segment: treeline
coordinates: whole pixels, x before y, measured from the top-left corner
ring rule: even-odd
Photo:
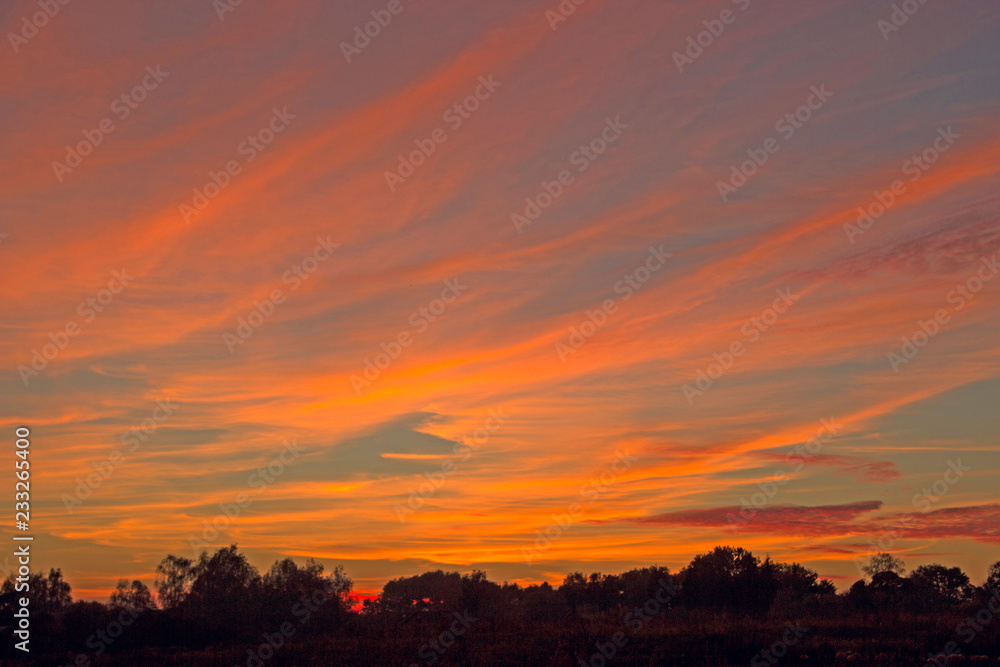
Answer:
[[[481,570],[466,574],[438,571],[390,580],[376,598],[360,600],[352,595],[352,582],[340,566],[330,573],[312,559],[301,566],[290,559],[277,561],[263,576],[234,545],[193,560],[169,555],[158,565],[152,590],[140,581],[120,581],[107,604],[74,600],[60,570],[30,575],[27,593],[19,592],[14,574],[0,586],[0,609],[4,614],[4,657],[16,658],[9,623],[18,597],[29,596],[34,664],[70,665],[181,664],[225,665],[368,664],[536,664],[597,665],[615,659],[618,664],[771,664],[781,646],[786,664],[823,664],[873,641],[881,641],[871,659],[943,651],[950,641],[966,653],[997,651],[1000,604],[1000,561],[990,567],[985,584],[977,588],[959,568],[925,564],[904,575],[903,563],[889,554],[876,554],[864,565],[865,576],[842,594],[807,567],[759,558],[741,548],[721,547],[697,556],[677,573],[655,565],[618,574],[570,573],[559,586],[491,582]]]
[[[204,552],[197,561],[169,555],[156,567],[155,596],[143,582],[120,580],[106,604],[90,601],[72,601],[70,586],[63,580],[61,570],[50,570],[49,575],[30,574],[27,593],[18,591],[15,575],[11,574],[0,587],[0,608],[6,620],[12,618],[16,597],[28,596],[31,617],[32,655],[62,655],[64,664],[79,667],[100,664],[102,655],[121,653],[131,654],[145,647],[201,648],[215,644],[258,644],[261,633],[280,631],[282,624],[294,622],[310,634],[340,627],[350,612],[352,582],[340,567],[327,574],[322,565],[310,560],[302,567],[290,559],[275,562],[263,577],[234,544],[210,556]],[[6,657],[18,657],[8,641],[4,647]],[[10,635],[14,627],[5,626],[5,635]]]

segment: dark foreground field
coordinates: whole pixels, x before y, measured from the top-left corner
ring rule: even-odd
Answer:
[[[467,666],[492,665],[512,666],[523,665],[555,666],[602,665],[642,666],[653,665],[925,665],[929,654],[938,655],[950,641],[961,645],[962,655],[946,664],[982,664],[966,659],[981,652],[990,656],[990,664],[997,664],[1000,653],[997,632],[985,633],[970,644],[964,644],[954,631],[962,619],[954,615],[934,617],[894,616],[859,616],[842,620],[804,617],[798,621],[803,636],[786,647],[781,644],[785,637],[794,637],[786,623],[778,619],[754,619],[744,618],[692,621],[669,612],[632,635],[609,620],[579,617],[565,623],[545,623],[523,626],[487,622],[456,638],[452,645],[438,653],[429,642],[447,630],[449,624],[419,620],[385,633],[373,619],[355,619],[331,635],[293,637],[273,651],[261,650],[261,646],[212,646],[194,651],[178,647],[126,649],[117,654],[89,658],[93,667],[195,665],[210,667],[255,666],[369,665],[376,666],[443,665]],[[71,665],[75,654],[36,660],[37,665]],[[622,631],[624,635],[615,646],[614,635]],[[602,647],[610,660],[599,653]],[[256,659],[246,651],[254,650]]]
[[[902,563],[886,554],[874,555],[864,569],[866,576],[842,593],[807,568],[760,559],[739,548],[721,547],[697,557],[676,575],[661,567],[642,568],[615,575],[572,573],[559,586],[502,584],[489,581],[484,573],[429,572],[388,582],[379,596],[362,601],[350,595],[351,582],[340,567],[328,575],[316,562],[300,566],[288,559],[278,562],[262,577],[233,546],[194,562],[170,556],[157,568],[156,598],[143,583],[122,581],[107,604],[74,601],[58,570],[31,578],[30,658],[14,650],[16,626],[4,625],[0,664],[88,667],[189,665],[210,667],[496,665],[525,665],[582,667],[673,665],[897,665],[1000,664],[1000,563],[993,565],[983,586],[974,586],[960,569],[937,565],[921,566],[903,577]],[[13,579],[6,580],[0,598],[5,624],[13,615]]]

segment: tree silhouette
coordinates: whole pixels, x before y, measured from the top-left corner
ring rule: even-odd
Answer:
[[[996,591],[1000,590],[1000,560],[989,567],[987,578],[985,582],[984,587],[990,591]]]
[[[434,611],[455,610],[462,593],[462,576],[456,572],[447,573],[438,570],[411,577],[403,577],[389,581],[383,588],[382,603],[387,611],[401,613],[405,615],[423,611]]]
[[[904,564],[902,559],[897,558],[886,552],[878,552],[870,557],[868,563],[861,566],[862,573],[873,579],[877,574],[885,572],[891,572],[901,576],[904,571]]]
[[[706,607],[718,610],[726,609],[731,611],[763,609],[769,607],[776,593],[776,574],[773,566],[768,559],[762,566],[760,560],[744,549],[726,546],[715,548],[712,552],[696,556],[681,573],[683,601],[690,607]]]
[[[27,593],[18,592],[17,597],[27,597],[29,601],[29,606],[32,612],[54,613],[59,611],[72,603],[71,588],[69,584],[63,580],[61,569],[50,569],[48,576],[38,573],[29,573],[27,581]],[[12,572],[0,587],[0,594],[7,599],[13,599],[16,589],[15,576]]]
[[[485,572],[476,570],[471,573],[462,576],[461,587],[461,596],[458,606],[468,611],[478,618],[488,619],[492,622],[498,614],[502,605],[502,589],[499,584],[489,581]]]
[[[324,600],[318,614],[323,620],[319,625],[330,627],[340,623],[350,608],[350,594],[353,583],[346,575],[342,566],[338,566],[332,573],[326,576],[324,566],[310,558],[302,568],[289,558],[280,561],[276,561],[262,579],[264,604],[276,624],[306,599],[314,603],[318,599]]]
[[[919,597],[932,604],[957,604],[970,598],[973,590],[968,576],[957,567],[948,568],[938,564],[918,566],[908,577],[915,587],[915,594]]]
[[[231,545],[209,556],[204,551],[194,569],[195,578],[183,603],[192,615],[212,627],[246,628],[252,626],[251,620],[258,614],[263,592],[262,578],[256,568],[248,562],[244,554],[238,553],[236,545]]]
[[[133,580],[130,585],[126,579],[120,579],[115,590],[110,596],[109,605],[112,609],[119,609],[124,608],[139,611],[146,611],[157,607],[147,586],[138,580]]]
[[[29,574],[32,637],[45,637],[40,664],[66,664],[67,658],[90,651],[102,658],[91,663],[110,667],[179,664],[291,664],[411,664],[418,655],[425,664],[599,664],[592,655],[621,649],[615,664],[745,664],[775,637],[785,636],[789,619],[804,619],[818,639],[796,655],[815,654],[807,663],[789,658],[788,664],[840,664],[832,647],[912,645],[886,657],[874,653],[855,660],[867,664],[914,664],[951,637],[962,640],[966,653],[1000,653],[1000,625],[983,616],[995,606],[989,595],[1000,583],[1000,561],[990,566],[984,587],[976,588],[959,568],[933,564],[921,566],[904,578],[901,560],[879,553],[868,565],[870,580],[860,579],[844,595],[806,566],[762,560],[743,548],[723,546],[695,556],[677,575],[662,567],[643,567],[616,574],[572,572],[558,586],[491,582],[483,570],[467,573],[436,571],[390,580],[360,614],[352,610],[352,583],[340,565],[330,572],[313,559],[300,564],[288,557],[277,561],[262,576],[234,544],[194,560],[168,555],[155,570],[159,607],[142,581],[120,579],[107,604],[74,601],[60,570]],[[0,585],[0,611],[9,617],[19,605],[14,575]],[[13,641],[0,646],[0,658],[14,657]],[[262,640],[275,656],[272,662],[260,650]]]
[[[165,609],[177,607],[186,598],[196,574],[192,561],[189,559],[172,555],[167,555],[156,568],[156,575],[155,585],[160,605]]]
[[[775,605],[786,613],[791,614],[799,613],[806,608],[828,598],[836,594],[836,589],[833,583],[827,580],[819,580],[819,574],[796,563],[787,564],[783,563],[775,563],[773,568],[776,590]]]
[[[666,586],[672,600],[677,584],[677,577],[671,574],[668,568],[664,567],[653,566],[644,568],[637,568],[623,573],[617,577],[620,592],[618,596],[618,606],[620,610],[630,610],[643,605],[649,600],[656,598],[658,591]],[[660,594],[659,598],[663,600],[664,594]]]

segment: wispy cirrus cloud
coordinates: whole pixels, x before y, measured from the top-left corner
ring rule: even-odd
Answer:
[[[221,22],[209,4],[192,0],[155,4],[111,0],[67,9],[0,70],[1,119],[10,131],[0,156],[5,300],[0,307],[0,425],[30,424],[44,441],[31,465],[45,475],[34,507],[47,531],[37,566],[62,567],[75,588],[100,597],[126,569],[151,580],[158,559],[182,546],[288,437],[306,447],[303,457],[227,533],[261,563],[288,553],[345,563],[363,590],[424,567],[488,567],[492,577],[534,582],[589,563],[682,565],[695,553],[729,537],[726,508],[776,468],[792,475],[779,500],[802,507],[766,506],[739,534],[749,548],[782,549],[847,577],[842,545],[892,522],[954,452],[975,456],[975,469],[948,498],[955,509],[916,515],[908,539],[938,539],[979,565],[994,560],[996,395],[1000,388],[1000,294],[991,283],[896,377],[884,355],[934,311],[970,266],[998,247],[996,39],[1000,10],[972,1],[913,23],[887,46],[875,26],[880,9],[810,4],[749,10],[690,67],[678,74],[670,56],[706,18],[697,6],[590,0],[554,33],[536,2],[452,5],[436,0],[413,4],[361,55],[346,63],[337,45],[371,10],[353,3],[247,4]],[[626,447],[639,461],[587,510],[593,523],[567,534],[530,569],[516,549]],[[481,426],[487,409],[501,404],[513,417],[404,525],[391,508],[427,465]],[[159,62],[171,76],[61,184],[51,168],[145,68]],[[835,95],[724,205],[714,185],[819,84]],[[525,235],[513,231],[509,214],[561,172],[607,118],[619,115],[630,128],[567,187]],[[854,245],[842,229],[944,125],[963,135]],[[59,501],[166,395],[181,407],[70,518]],[[802,297],[691,407],[679,390],[787,287]],[[297,116],[189,226],[177,209],[264,124],[276,105]],[[490,73],[503,85],[390,197],[383,176]],[[25,388],[16,372],[122,266],[137,278]],[[362,397],[349,379],[402,331],[422,327],[409,320],[458,275],[469,292],[431,321]],[[612,319],[563,365],[552,347],[609,298],[620,306]],[[221,337],[280,286],[289,299],[231,356]],[[833,414],[844,428],[798,471],[788,469],[786,451],[814,437],[818,420]],[[674,255],[654,279],[625,299],[620,284],[654,243]],[[318,235],[341,244],[336,254],[292,292],[283,275],[313,249]],[[7,12],[0,21],[13,30],[21,15]]]

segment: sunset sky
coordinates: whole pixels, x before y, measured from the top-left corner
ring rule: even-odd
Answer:
[[[860,576],[855,561],[879,544],[914,566],[936,562],[961,566],[977,584],[1000,555],[1000,337],[1000,170],[1000,4],[927,2],[908,15],[887,2],[661,2],[588,0],[563,16],[557,2],[448,3],[438,0],[387,2],[69,2],[37,29],[25,28],[39,5],[17,0],[0,5],[5,44],[0,49],[0,269],[5,293],[0,312],[0,417],[13,470],[14,428],[31,428],[33,569],[61,567],[77,598],[106,598],[119,576],[153,582],[155,565],[168,553],[187,556],[225,504],[245,503],[206,548],[238,544],[262,570],[284,556],[344,565],[359,591],[377,591],[390,578],[432,570],[485,570],[494,581],[555,582],[572,570],[614,572],[655,563],[678,570],[695,554],[726,543],[811,567],[843,589]]]

